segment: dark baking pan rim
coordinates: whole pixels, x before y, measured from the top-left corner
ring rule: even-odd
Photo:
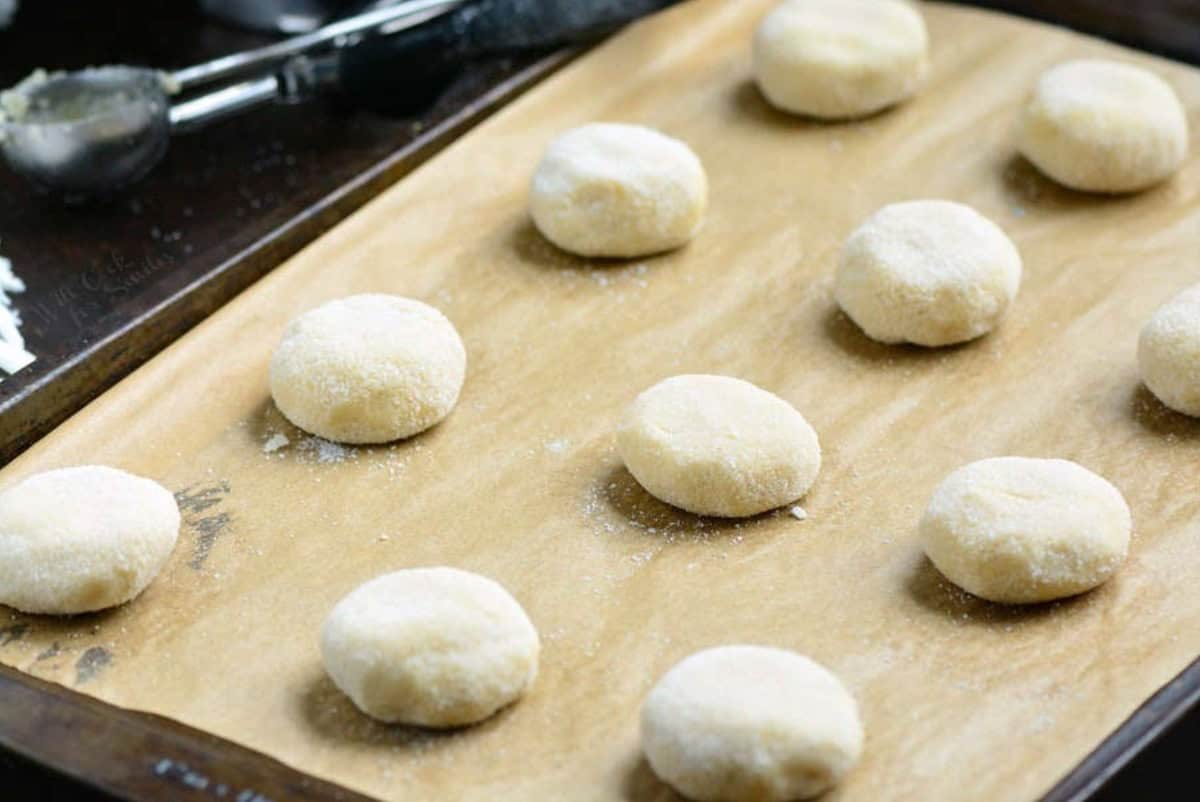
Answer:
[[[271,757],[168,718],[121,708],[0,664],[0,748],[78,783],[129,802],[209,802],[228,799],[237,802],[285,802],[302,799],[311,802],[376,802],[371,798],[296,770]],[[1187,714],[1200,702],[1200,662],[1198,658],[1145,702],[1044,796],[1039,802],[1086,802],[1102,790],[1125,766]]]
[[[1200,697],[1200,658],[1197,658],[1132,713],[1128,718],[1046,794],[1041,798],[1040,802],[1085,802],[1102,790],[1121,770],[1189,713],[1197,708]]]

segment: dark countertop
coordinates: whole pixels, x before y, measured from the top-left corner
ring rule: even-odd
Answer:
[[[166,345],[242,289],[437,149],[468,123],[518,89],[528,61],[473,64],[434,106],[396,120],[347,109],[327,101],[299,107],[277,107],[172,142],[170,155],[149,179],[108,203],[73,207],[31,190],[8,171],[0,171],[0,253],[10,257],[29,290],[17,300],[25,319],[24,333],[39,361],[0,384],[0,463]],[[68,68],[117,61],[173,67],[260,43],[263,38],[208,22],[190,2],[77,3],[66,0],[26,0],[15,29],[0,33],[0,85],[8,85],[36,66]],[[1039,17],[1200,65],[1200,1],[1186,0],[978,0],[974,4]],[[1200,739],[1200,714],[1192,713],[1122,771],[1093,802],[1185,796],[1154,794],[1155,789],[1190,786],[1191,745]],[[0,751],[4,798],[69,802],[111,798]],[[427,133],[440,125],[448,130],[433,138]]]

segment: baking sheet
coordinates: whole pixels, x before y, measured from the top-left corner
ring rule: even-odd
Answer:
[[[637,754],[637,704],[659,674],[696,648],[737,641],[797,648],[838,672],[860,700],[868,738],[863,762],[829,800],[1034,800],[1200,651],[1200,501],[1195,492],[1200,423],[1166,411],[1137,382],[1136,332],[1155,306],[1200,277],[1200,158],[1165,186],[1130,198],[1094,198],[1055,188],[1012,154],[1016,106],[1042,68],[1071,56],[1108,55],[1153,66],[1177,88],[1199,130],[1200,73],[1038,24],[938,4],[924,6],[934,44],[931,82],[916,101],[860,123],[825,125],[773,113],[749,84],[748,38],[767,1],[695,0],[621,34],[498,115],[262,281],[1,472],[0,485],[51,466],[101,461],[156,478],[178,492],[187,527],[166,573],[135,603],[108,613],[61,620],[0,613],[0,661],[121,705],[171,716],[382,799],[669,800]],[[369,722],[322,677],[316,631],[333,603],[361,581],[397,567],[450,564],[496,577],[523,603],[545,639],[541,675],[530,697],[479,727],[436,735]],[[947,472],[969,460],[1002,454],[1069,457],[1113,480],[1133,507],[1136,533],[1129,562],[1114,582],[1075,600],[1031,608],[995,607],[950,589],[920,554],[913,529],[929,493]],[[269,353],[288,318],[327,299],[365,290],[401,293],[439,305],[458,326],[469,349],[469,376],[457,411],[430,433],[393,446],[351,449],[320,442],[292,429],[271,406],[264,373]],[[674,513],[639,490],[615,455],[611,431],[625,403],[652,382],[683,371],[737,374],[790,399],[819,430],[826,459],[801,521],[779,513],[736,524]],[[880,204],[924,196],[968,202],[1009,230],[1026,260],[1021,295],[1000,331],[965,347],[931,350],[874,345],[834,310],[830,278],[841,239]],[[637,262],[592,264],[557,252],[535,233],[525,214],[525,185],[545,143],[564,128],[593,119],[644,122],[689,141],[709,169],[712,203],[703,232],[683,251]],[[276,433],[290,440],[280,451],[264,450]]]

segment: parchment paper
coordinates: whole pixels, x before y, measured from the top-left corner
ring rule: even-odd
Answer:
[[[156,478],[179,492],[188,525],[167,571],[137,602],[107,614],[60,620],[1,614],[0,660],[124,706],[167,714],[385,800],[649,800],[670,798],[637,757],[637,705],[658,675],[693,650],[730,641],[773,644],[805,652],[840,674],[860,700],[868,735],[864,761],[830,800],[1034,800],[1200,651],[1200,499],[1195,492],[1200,423],[1168,412],[1138,385],[1134,348],[1139,327],[1158,304],[1200,277],[1200,158],[1165,186],[1133,197],[1095,198],[1055,188],[1014,156],[1012,130],[1017,105],[1042,68],[1072,56],[1107,55],[1151,65],[1178,89],[1198,130],[1200,73],[1036,24],[936,4],[925,7],[934,45],[931,82],[914,102],[862,122],[825,126],[769,111],[749,82],[749,34],[769,2],[696,0],[622,34],[517,102],[280,268],[3,471],[4,485],[41,468],[100,461]],[[444,736],[379,725],[359,715],[322,675],[315,636],[332,604],[361,581],[397,567],[450,564],[496,577],[523,603],[545,638],[541,677],[529,698],[481,726]],[[1136,533],[1128,565],[1107,587],[1072,601],[1027,609],[992,606],[950,589],[920,555],[913,528],[932,489],[948,471],[970,460],[1004,453],[1072,458],[1114,481],[1133,507]],[[346,449],[306,438],[272,409],[265,381],[266,360],[288,318],[327,299],[365,290],[401,293],[439,305],[462,331],[471,360],[459,408],[433,432],[390,447]],[[673,512],[641,492],[614,456],[612,428],[626,402],[652,382],[683,371],[738,374],[791,400],[819,430],[826,461],[800,521],[780,513],[741,523],[708,522]],[[873,345],[834,309],[830,276],[842,238],[882,203],[925,196],[969,202],[1012,234],[1026,261],[1021,295],[1000,331],[966,347],[932,350]],[[691,142],[709,170],[712,204],[704,229],[689,248],[657,259],[594,265],[554,251],[526,220],[525,185],[546,141],[567,127],[595,119],[644,122]],[[263,447],[278,432],[291,442],[270,454]]]

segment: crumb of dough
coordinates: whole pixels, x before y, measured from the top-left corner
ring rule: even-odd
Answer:
[[[262,448],[263,452],[268,454],[273,453],[285,447],[290,444],[289,438],[285,435],[281,433],[274,433],[265,441]]]
[[[799,505],[791,506],[788,511],[791,516],[797,520],[802,521],[807,519],[808,515],[805,509]]]

